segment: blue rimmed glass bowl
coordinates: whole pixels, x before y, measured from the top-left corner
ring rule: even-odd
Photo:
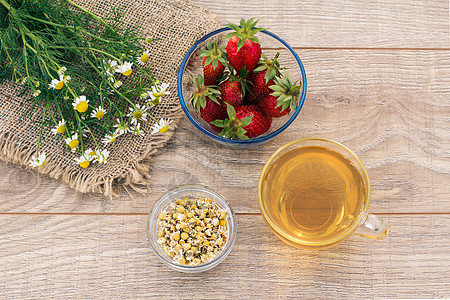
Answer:
[[[188,118],[194,125],[199,130],[205,135],[215,141],[224,145],[236,147],[244,147],[262,144],[270,140],[285,130],[295,119],[301,110],[305,100],[307,88],[306,74],[302,63],[298,55],[292,47],[282,39],[276,35],[266,30],[255,34],[261,42],[262,51],[270,60],[274,57],[276,52],[280,52],[278,60],[282,68],[289,73],[293,82],[298,81],[302,84],[301,92],[297,109],[282,117],[278,118],[273,118],[271,128],[264,134],[248,140],[234,140],[222,137],[206,122],[201,118],[199,113],[193,108],[189,101],[195,88],[192,77],[198,74],[202,74],[202,59],[199,55],[201,50],[206,49],[207,42],[217,41],[219,45],[226,46],[227,40],[223,41],[223,37],[232,29],[226,28],[221,28],[206,35],[196,42],[190,49],[185,56],[178,71],[177,84],[177,89],[181,107]]]

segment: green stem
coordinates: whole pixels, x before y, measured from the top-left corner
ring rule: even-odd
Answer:
[[[95,138],[95,137],[92,132],[89,126],[86,125],[86,122],[85,124],[82,120],[81,122],[87,129],[91,135],[93,139],[94,143],[96,146],[96,147],[100,152],[100,147],[99,147],[96,139]]]
[[[81,31],[82,33],[87,35],[98,40],[108,43],[114,42],[116,41],[107,40],[89,32],[81,28],[77,27],[69,26],[61,24],[59,24],[49,21],[44,20],[34,17],[30,15],[25,15],[26,18],[45,24],[50,25],[54,27],[62,28],[67,29],[74,33],[76,33],[76,30],[73,29],[75,28]]]
[[[64,49],[83,50],[88,50],[96,52],[107,56],[117,61],[122,61],[113,55],[102,50],[90,47],[74,47],[56,46],[49,46],[50,48],[57,49]]]
[[[110,25],[105,22],[105,20],[99,17],[91,12],[87,10],[70,0],[67,0],[67,2],[81,10],[92,17],[94,19],[102,24],[106,27],[113,31],[114,32],[116,32]],[[115,34],[119,35],[118,33]],[[0,1],[4,1],[2,0],[0,0]]]
[[[4,0],[0,0],[0,4],[1,4],[11,12],[13,12],[14,14],[15,10],[8,4],[10,3],[8,3]]]
[[[28,45],[28,43],[26,41],[25,36],[23,30],[19,27],[20,32],[22,37],[22,40],[24,44],[23,51],[25,66],[26,74],[28,79],[30,77],[29,74],[28,64],[27,57],[26,45]]]

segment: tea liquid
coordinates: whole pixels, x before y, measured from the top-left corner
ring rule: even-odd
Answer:
[[[304,241],[316,242],[324,244],[340,236],[356,221],[363,205],[365,194],[365,185],[359,172],[352,162],[341,154],[328,148],[316,146],[308,146],[291,150],[277,159],[269,169],[263,181],[262,192],[268,214],[281,230],[290,235]]]

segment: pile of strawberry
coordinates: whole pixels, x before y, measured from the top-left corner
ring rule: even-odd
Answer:
[[[258,21],[252,18],[246,21],[241,19],[240,26],[230,23],[225,25],[235,31],[226,35],[223,39],[229,39],[226,47],[218,47],[217,43],[207,43],[207,49],[201,52],[203,73],[194,77],[196,88],[190,100],[191,105],[199,112],[201,117],[221,136],[232,139],[250,139],[266,133],[270,129],[272,122],[272,118],[277,118],[285,115],[296,109],[298,105],[300,90],[300,84],[292,83],[288,73],[281,74],[280,64],[277,60],[279,53],[271,60],[262,53],[260,42],[255,34],[265,29],[255,27]]]

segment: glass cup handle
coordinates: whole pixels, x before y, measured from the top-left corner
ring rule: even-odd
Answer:
[[[377,239],[379,240],[384,239],[387,235],[389,230],[389,226],[373,214],[368,214],[365,220],[362,221],[360,226],[355,232],[355,234],[361,236],[373,239]]]

